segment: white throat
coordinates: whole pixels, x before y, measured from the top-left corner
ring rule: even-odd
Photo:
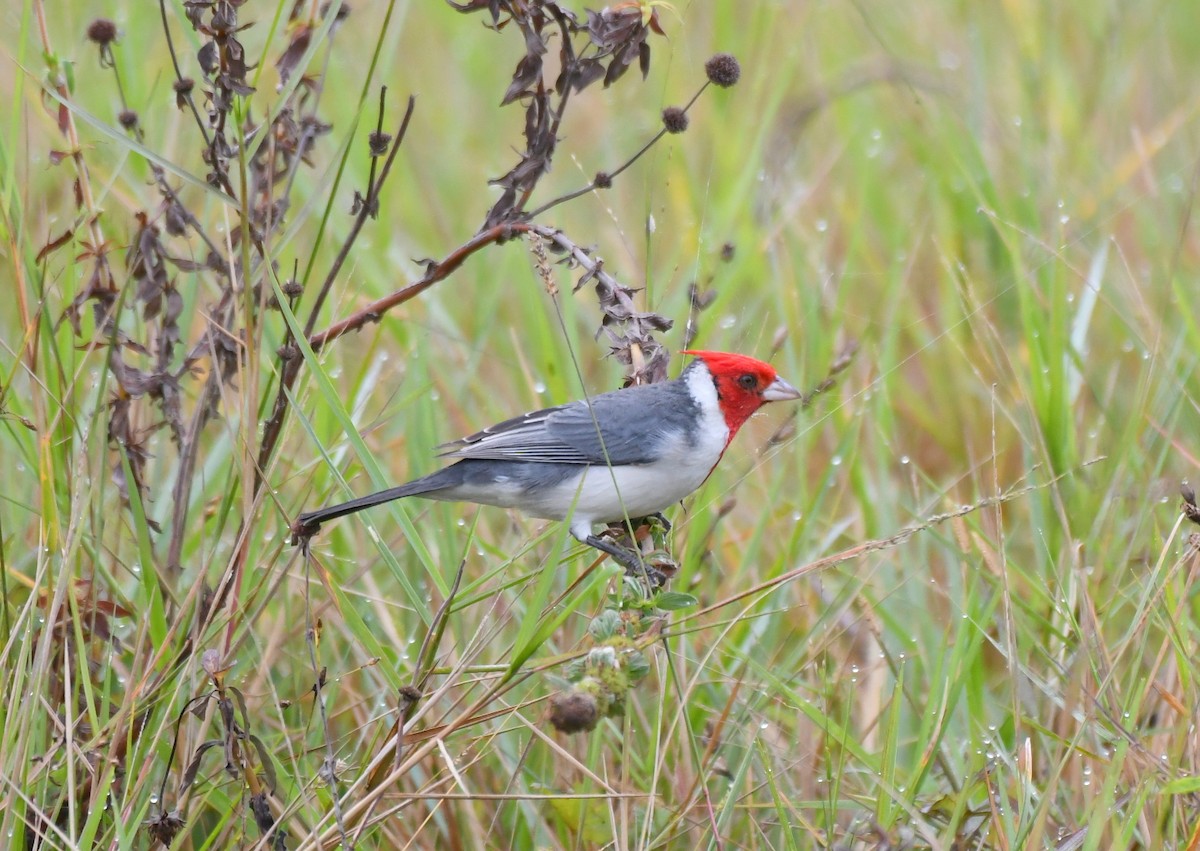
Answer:
[[[729,441],[730,436],[728,426],[721,409],[716,387],[709,369],[702,362],[696,367],[688,370],[685,376],[685,381],[689,393],[700,409],[700,419],[696,435],[696,447],[697,455],[706,460],[711,459],[711,466],[716,464]]]

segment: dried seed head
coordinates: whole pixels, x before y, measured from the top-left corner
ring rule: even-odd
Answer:
[[[376,131],[370,134],[368,140],[370,155],[372,157],[380,157],[386,154],[389,148],[392,138],[391,134]]]
[[[211,677],[215,677],[224,670],[221,663],[221,656],[220,652],[214,649],[208,649],[202,654],[201,661],[202,666],[206,672]]]
[[[590,694],[578,691],[565,693],[557,693],[551,700],[549,716],[552,725],[560,732],[567,733],[585,732],[594,729],[599,720],[599,707],[596,698]]]
[[[161,812],[147,820],[145,824],[152,837],[158,841],[165,847],[171,846],[175,837],[186,823],[178,810],[173,810],[168,812]]]
[[[194,87],[194,81],[190,78],[185,77],[176,80],[173,86],[175,93],[175,99],[177,108],[182,109],[187,105],[189,97]]]
[[[257,828],[264,833],[269,832],[275,825],[275,820],[265,793],[264,791],[251,795],[249,802],[249,806],[254,818]]]
[[[410,685],[406,685],[399,688],[399,694],[401,698],[409,703],[415,703],[421,700],[422,696],[422,692],[414,686]]]
[[[123,110],[118,117],[118,121],[122,128],[128,131],[135,129],[138,124],[138,115],[136,111],[130,110]]]
[[[720,87],[729,87],[735,85],[740,77],[740,66],[737,60],[731,54],[721,53],[713,56],[705,64],[705,71],[710,82]]]
[[[597,172],[593,179],[593,187],[600,189],[606,189],[611,188],[613,182],[610,174],[602,171],[601,172]]]
[[[114,22],[110,20],[102,18],[97,18],[88,25],[86,32],[87,38],[103,48],[115,41],[117,37],[117,28]]]
[[[686,131],[689,121],[687,114],[682,108],[672,106],[664,109],[662,113],[663,124],[667,132],[673,134],[677,134]]]

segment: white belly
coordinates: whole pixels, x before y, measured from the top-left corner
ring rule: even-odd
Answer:
[[[533,504],[527,502],[521,507],[530,515],[546,519],[562,520],[571,517],[571,533],[580,540],[591,534],[593,525],[643,517],[667,509],[700,487],[720,458],[725,444],[680,448],[678,452],[667,452],[663,460],[647,465],[627,465],[613,468],[598,466],[584,468],[581,474],[539,494]]]

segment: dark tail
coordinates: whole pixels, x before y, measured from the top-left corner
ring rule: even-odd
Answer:
[[[301,514],[293,526],[293,533],[298,538],[307,537],[317,533],[322,523],[377,505],[405,497],[431,493],[443,489],[448,483],[441,478],[440,472],[408,483],[334,505]]]

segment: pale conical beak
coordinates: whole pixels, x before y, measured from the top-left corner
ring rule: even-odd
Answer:
[[[764,401],[781,401],[792,400],[801,398],[801,393],[787,382],[778,376],[774,381],[763,390],[761,397]]]

